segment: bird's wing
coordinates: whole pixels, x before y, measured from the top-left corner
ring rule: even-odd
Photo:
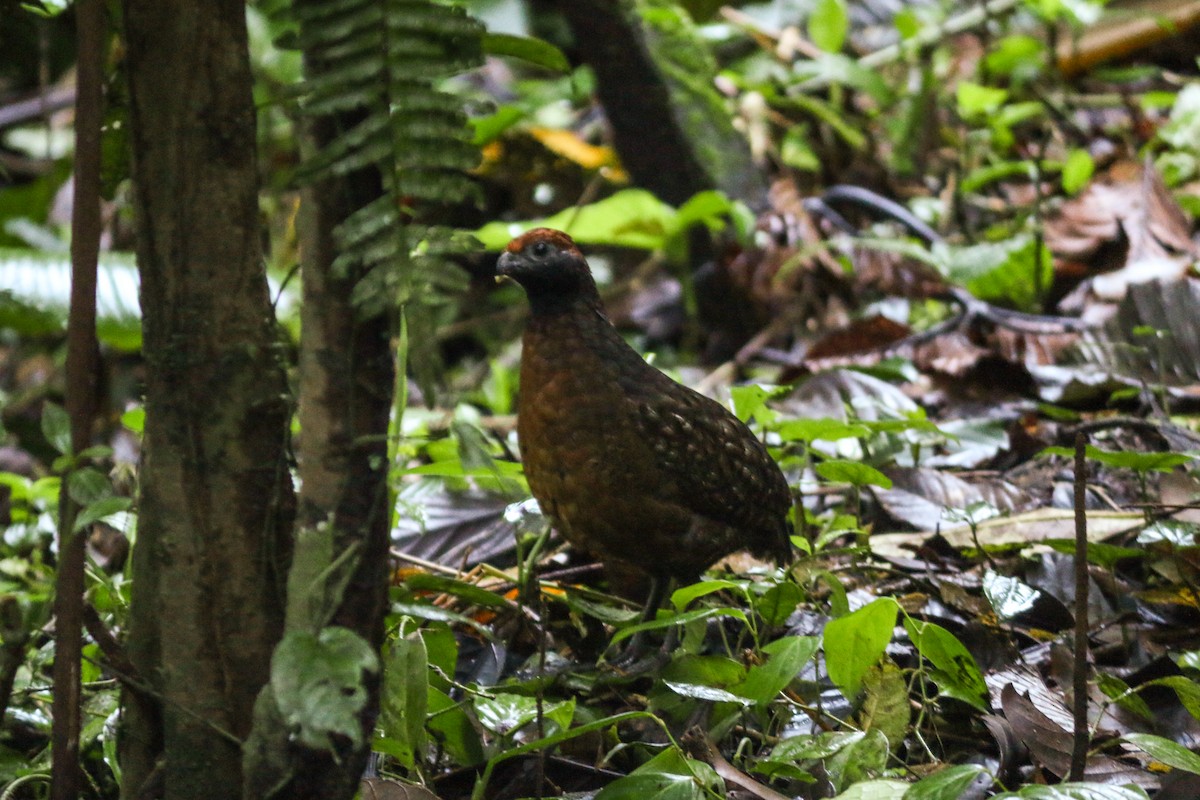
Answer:
[[[719,404],[663,377],[664,382],[635,397],[637,407],[636,424],[643,439],[652,449],[662,480],[663,498],[683,505],[693,513],[733,528],[749,532],[767,532],[779,526],[790,502],[787,487],[775,464],[750,430]]]

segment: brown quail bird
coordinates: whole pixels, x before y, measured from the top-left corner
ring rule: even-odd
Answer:
[[[541,509],[570,543],[597,556],[611,572],[648,576],[651,587],[646,616],[656,611],[669,580],[691,581],[720,558],[740,549],[784,563],[791,555],[787,517],[791,502],[788,484],[767,451],[750,430],[722,405],[674,381],[650,365],[622,339],[605,315],[586,260],[568,234],[540,227],[513,240],[498,261],[498,275],[513,279],[526,290],[532,311],[524,334],[520,378],[518,433],[525,474]]]

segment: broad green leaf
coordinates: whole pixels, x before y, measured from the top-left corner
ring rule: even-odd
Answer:
[[[477,695],[472,699],[478,719],[483,726],[494,733],[504,736],[514,732],[536,720],[538,713],[538,701],[536,697],[503,692],[491,696]],[[557,725],[559,731],[567,729],[574,715],[575,699],[571,699],[555,703],[544,703],[542,711],[543,718]]]
[[[1008,92],[1003,89],[985,86],[967,81],[960,81],[956,88],[956,97],[959,114],[968,119],[981,117],[996,112],[1008,97]]]
[[[1046,108],[1043,103],[1036,101],[1027,101],[1008,104],[1001,107],[989,120],[999,139],[1012,134],[1008,129],[1018,124],[1045,116]]]
[[[747,674],[747,666],[726,656],[681,654],[674,657],[663,669],[660,676],[663,681],[670,681],[677,684],[705,686],[725,690],[744,699],[740,687]]]
[[[114,515],[128,510],[132,505],[132,498],[116,496],[110,496],[95,501],[87,505],[80,511],[75,520],[73,530],[77,532],[97,521],[104,520]]]
[[[493,113],[472,119],[469,122],[474,131],[472,142],[478,147],[482,147],[497,139],[507,130],[525,118],[527,113],[524,109],[513,105],[501,105]]]
[[[805,129],[799,126],[792,126],[785,133],[780,146],[780,159],[788,166],[794,169],[809,172],[817,172],[822,168],[820,159],[809,143]]]
[[[417,592],[429,592],[449,594],[460,598],[472,604],[490,608],[505,608],[511,605],[509,600],[497,594],[470,583],[445,576],[428,573],[416,573],[405,578],[404,585]]]
[[[1041,72],[1045,65],[1046,45],[1041,39],[1024,34],[1011,34],[998,40],[983,60],[992,75],[1013,76],[1032,78]]]
[[[70,473],[67,479],[68,483],[68,494],[73,501],[81,506],[109,497],[113,494],[111,482],[107,476],[94,467],[84,467]]]
[[[925,418],[925,413],[923,409],[918,409],[903,418],[895,419],[864,420],[859,423],[874,433],[901,433],[911,431],[930,433],[944,433],[935,424]]]
[[[1183,150],[1194,149],[1196,140],[1200,140],[1200,85],[1189,81],[1173,98],[1168,92],[1156,99],[1160,108],[1168,104],[1172,105],[1168,122],[1158,130],[1158,137],[1175,149]]]
[[[47,402],[42,405],[41,430],[48,443],[59,453],[68,455],[71,451],[71,442],[70,419],[61,405]]]
[[[804,599],[804,593],[797,584],[785,580],[771,587],[760,596],[753,598],[753,608],[761,616],[768,625],[783,625]]]
[[[623,625],[641,617],[641,612],[637,610],[617,607],[608,604],[590,601],[582,597],[576,592],[569,591],[561,598],[571,610],[594,618],[611,625]]]
[[[968,192],[977,192],[992,184],[1011,178],[1035,180],[1037,175],[1036,165],[1032,160],[1005,160],[992,163],[988,163],[967,172],[962,181],[962,190]]]
[[[289,631],[281,640],[272,657],[270,673],[271,690],[281,715],[300,743],[314,750],[334,750],[337,736],[358,744],[363,740],[359,715],[367,701],[366,676],[377,673],[379,666],[377,656],[368,643],[356,633],[345,627],[325,627],[316,635],[306,631]]]
[[[835,441],[851,438],[864,438],[870,434],[871,430],[861,423],[853,423],[826,417],[817,419],[799,419],[789,420],[778,426],[778,432],[783,441],[802,441],[808,443],[815,441]]]
[[[1186,453],[1164,452],[1104,451],[1092,445],[1086,445],[1086,457],[1107,466],[1131,469],[1138,472],[1147,472],[1152,471],[1169,472],[1177,467],[1188,465],[1196,460],[1195,456]],[[1052,446],[1041,450],[1040,456],[1055,455],[1074,459],[1074,449],[1060,446]]]
[[[865,737],[865,732],[830,732],[813,735],[803,735],[786,738],[775,746],[765,761],[792,761],[816,760],[827,758],[859,742]]]
[[[1076,194],[1088,184],[1094,172],[1095,164],[1089,153],[1082,149],[1074,149],[1069,154],[1062,168],[1062,183],[1064,191],[1072,195]]]
[[[358,550],[352,547],[335,553],[333,525],[321,523],[312,527],[304,526],[297,531],[294,543],[292,562],[288,572],[286,622],[289,629],[300,629],[312,632],[321,629],[327,624],[342,602],[346,586],[353,572]]]
[[[622,723],[633,720],[649,721],[661,728],[665,725],[655,716],[646,712],[624,712],[581,724],[566,730],[505,749],[490,758],[476,784],[471,796],[472,800],[483,800],[487,795],[487,787],[495,767],[506,760],[524,755],[531,752],[543,752],[563,742],[603,730],[612,728]]]
[[[756,384],[749,384],[730,388],[731,397],[735,414],[743,422],[748,423],[752,417],[758,416],[759,421],[768,424],[774,421],[777,414],[766,406],[766,402],[773,394],[772,390]]]
[[[827,669],[830,678],[848,699],[854,700],[860,690],[863,678],[867,671],[881,660],[893,635],[899,606],[891,598],[880,598],[859,609],[828,623],[824,631],[823,644]]]
[[[570,65],[566,57],[559,48],[541,39],[530,37],[499,33],[486,33],[482,38],[482,49],[485,54],[496,56],[505,56],[519,59],[531,64],[564,74],[569,73]]]
[[[485,761],[485,755],[479,732],[474,721],[464,710],[461,703],[453,699],[443,691],[430,686],[427,700],[428,718],[425,726],[437,741],[456,762],[465,766],[473,766]]]
[[[912,38],[921,30],[922,26],[920,19],[912,7],[906,6],[897,12],[893,18],[893,23],[902,40],[908,40]]]
[[[824,479],[832,482],[845,483],[860,487],[870,485],[880,486],[885,489],[891,488],[893,484],[891,479],[875,468],[860,462],[837,459],[830,459],[817,464],[814,468],[817,474]]]
[[[948,767],[925,777],[910,786],[904,795],[902,800],[957,800],[965,795],[969,789],[986,779],[989,785],[995,780],[983,766],[975,764],[962,764]]]
[[[691,604],[695,599],[721,591],[729,590],[736,591],[740,594],[745,592],[743,585],[733,581],[717,579],[713,580],[705,580],[679,588],[671,594],[671,602],[677,611],[681,611]]]
[[[391,612],[405,615],[424,620],[453,623],[470,627],[479,634],[489,639],[494,638],[494,634],[488,627],[481,624],[470,616],[439,607],[428,603],[392,603]]]
[[[670,747],[626,776],[610,783],[594,796],[596,800],[706,800],[720,791],[723,783],[714,770],[708,765],[684,756],[676,747]]]
[[[774,641],[762,648],[762,653],[768,657],[765,663],[752,666],[741,684],[732,687],[732,692],[756,702],[765,703],[775,699],[791,682],[807,662],[814,656],[821,642],[817,637],[803,636],[789,636]]]
[[[833,800],[903,800],[906,792],[912,784],[906,782],[892,779],[876,779],[855,783],[837,795]]]
[[[830,593],[829,602],[831,612],[834,617],[843,617],[850,613],[847,593],[845,588],[836,574],[829,570],[819,570],[811,575],[811,579],[814,584],[820,581],[826,585]]]
[[[853,784],[877,778],[885,769],[890,755],[888,739],[880,730],[869,730],[864,733],[863,738],[834,755],[825,762],[825,766],[835,787],[839,790],[847,789]]]
[[[413,769],[424,745],[425,723],[429,691],[428,678],[428,658],[423,639],[418,631],[405,637],[396,639],[386,649],[380,716],[378,726],[381,736],[375,740],[374,749],[384,752],[396,759],[407,769]]]
[[[724,193],[714,190],[700,191],[683,203],[677,210],[676,226],[680,231],[684,231],[697,224],[702,224],[712,230],[719,230],[724,226],[726,217],[733,211],[734,203]]]
[[[473,235],[489,250],[502,250],[511,238],[535,227],[548,227],[564,230],[580,244],[620,246],[648,250],[662,249],[670,235],[676,230],[676,211],[649,192],[641,189],[626,189],[590,205],[569,208],[550,217],[519,223],[493,222],[475,231]]]
[[[933,667],[933,677],[942,693],[963,701],[984,712],[988,710],[987,687],[974,658],[961,642],[947,630],[933,623],[916,620],[906,616],[903,624],[921,656],[928,660]]]
[[[1180,668],[1185,670],[1200,671],[1200,650],[1187,650],[1178,652],[1171,653],[1170,656]],[[0,481],[4,480],[5,474],[0,472]]]
[[[896,95],[878,71],[862,66],[858,61],[843,54],[826,51],[814,59],[797,61],[793,66],[793,74],[801,81],[812,81],[842,85],[865,93],[882,106],[892,103]],[[866,145],[866,138],[834,107],[811,96],[798,94],[787,98],[787,102],[815,114],[821,122],[831,124],[842,138],[855,149],[860,149]]]
[[[939,242],[932,247],[931,251],[940,269],[954,282],[964,286],[974,295],[983,300],[1005,302],[1026,309],[1033,308],[1039,299],[1038,290],[1049,286],[1052,279],[1052,257],[1045,244],[1030,234],[1018,234],[997,242],[988,242],[965,246],[954,246]]]
[[[1172,676],[1166,678],[1158,679],[1145,683],[1142,688],[1153,686],[1165,686],[1174,690],[1180,702],[1193,718],[1200,720],[1200,684],[1190,678],[1182,676]]]
[[[1174,768],[1200,775],[1200,756],[1177,742],[1156,735],[1141,733],[1131,733],[1121,737],[1126,741],[1138,747],[1157,760]]]
[[[144,432],[145,412],[144,407],[139,406],[123,413],[120,418],[121,424],[126,428],[136,434],[140,435]]]
[[[849,22],[847,10],[844,0],[817,0],[807,22],[807,31],[810,39],[818,47],[827,52],[834,53],[840,51],[844,45],[849,28]]]
[[[478,478],[501,477],[514,477],[523,475],[523,469],[519,463],[506,461],[495,460],[486,465],[466,466],[461,459],[448,459],[418,466],[398,471],[398,474],[449,477],[469,477]]]
[[[681,683],[672,681],[663,681],[664,685],[677,694],[684,697],[712,702],[729,702],[741,705],[749,705],[754,701],[750,699],[719,688],[698,684]]]
[[[69,0],[28,0],[28,2],[21,3],[21,8],[26,11],[34,15],[47,19],[51,19],[69,10],[72,4]]]
[[[451,685],[450,680],[455,673],[458,659],[458,642],[450,626],[446,623],[435,622],[424,625],[419,629],[427,656],[428,678],[429,684],[445,691],[450,691]]]
[[[726,616],[748,623],[745,613],[742,609],[731,607],[718,607],[698,609],[676,614],[669,614],[660,618],[624,628],[618,631],[612,638],[611,645],[614,645],[640,631],[656,630],[677,625],[681,625],[698,620]]]
[[[1146,558],[1148,553],[1143,549],[1113,545],[1102,542],[1088,541],[1087,558],[1089,562],[1107,569],[1111,570],[1121,561]],[[1042,542],[1058,552],[1074,555],[1076,551],[1075,541],[1071,539],[1047,539]]]
[[[1147,703],[1121,679],[1108,673],[1100,672],[1097,676],[1097,685],[1104,695],[1110,698],[1122,708],[1150,722],[1154,721],[1154,713]]]

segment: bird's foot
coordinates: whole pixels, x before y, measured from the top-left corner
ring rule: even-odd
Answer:
[[[646,653],[623,653],[616,661],[607,662],[606,666],[616,675],[627,678],[634,678],[657,673],[662,670],[670,660],[672,654],[664,649],[657,649]]]
[[[652,651],[646,651],[644,631],[639,631],[632,636],[626,646],[616,658],[610,661],[603,662],[603,667],[627,677],[635,677],[661,670],[669,661],[678,642],[678,626],[672,626],[667,629],[667,633],[662,646]]]

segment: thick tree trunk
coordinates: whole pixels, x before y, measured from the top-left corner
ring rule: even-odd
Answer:
[[[141,797],[147,780],[162,781],[162,789],[149,795],[171,798],[234,798],[241,794],[241,743],[250,729],[254,699],[267,678],[272,650],[281,633],[290,524],[294,502],[285,460],[289,407],[260,254],[255,129],[243,4],[237,0],[123,0],[144,334],[146,413],[138,537],[133,557],[133,593],[129,630],[129,654],[145,691],[127,694],[122,740],[123,796]]]

